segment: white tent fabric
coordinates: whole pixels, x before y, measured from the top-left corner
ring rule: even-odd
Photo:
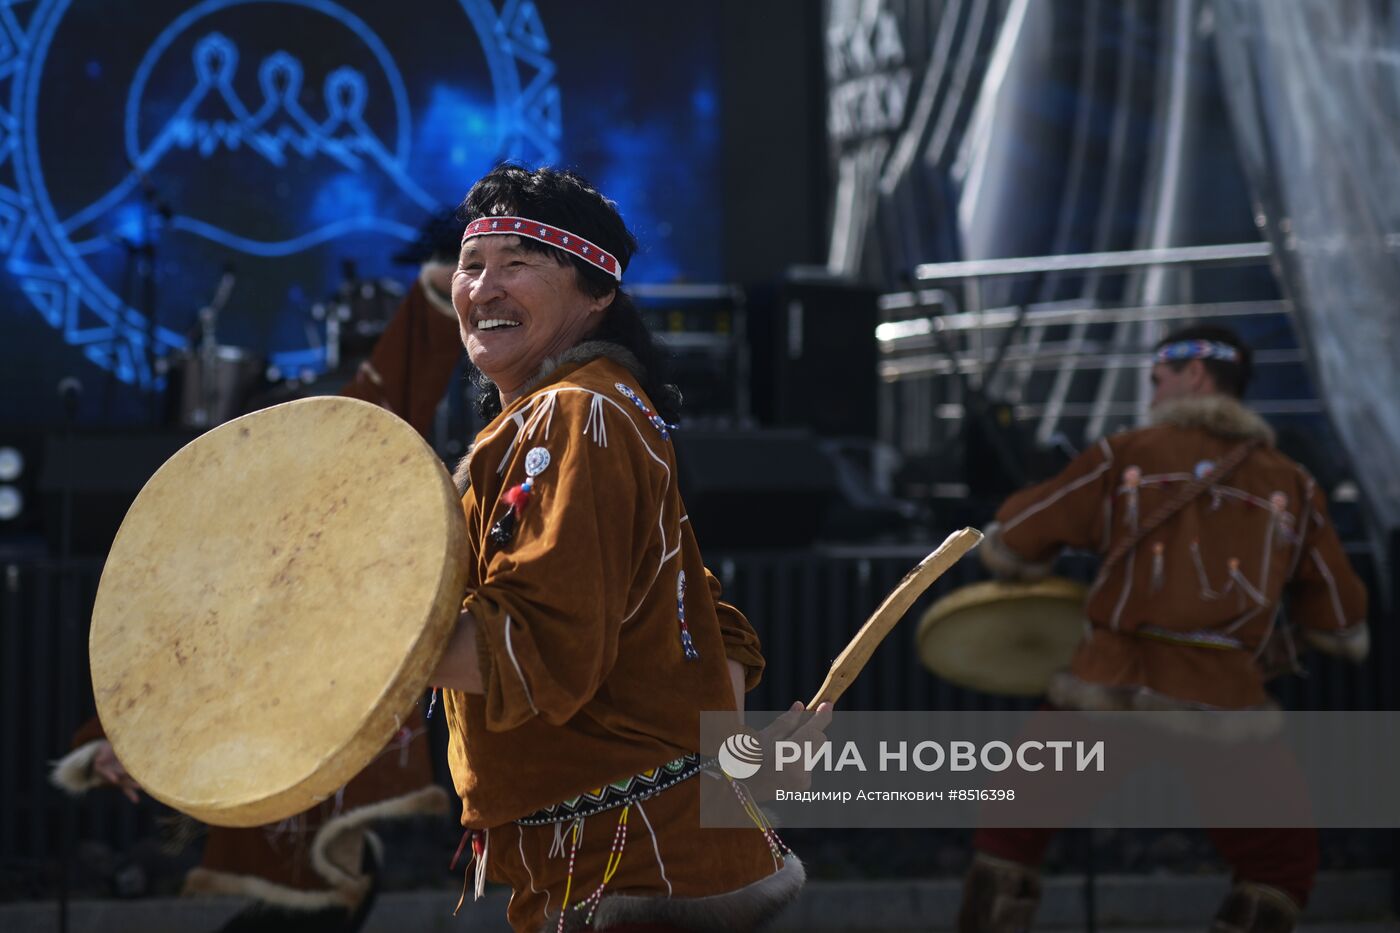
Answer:
[[[1400,528],[1400,183],[1400,3],[1324,0],[1214,0],[1216,41],[1240,154],[1253,187],[1257,220],[1275,246],[1281,275],[1323,399],[1353,464],[1379,530]]]

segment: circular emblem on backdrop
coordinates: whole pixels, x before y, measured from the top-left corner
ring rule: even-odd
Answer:
[[[723,743],[718,753],[717,758],[723,772],[730,777],[737,780],[743,780],[753,777],[761,768],[763,756],[761,743],[753,736],[746,733],[740,733],[731,736]]]
[[[320,342],[307,335],[307,309],[340,283],[342,260],[359,260],[362,275],[414,240],[425,217],[459,198],[466,181],[504,156],[545,164],[559,159],[560,99],[548,39],[533,0],[446,0],[414,8],[434,30],[430,40],[404,26],[402,9],[368,0],[210,0],[187,7],[171,2],[141,3],[117,18],[93,0],[0,0],[0,113],[0,251],[5,271],[48,323],[119,379],[146,388],[155,383],[149,360],[180,349],[227,263],[240,271],[231,311],[259,316],[246,330],[283,368],[321,364]],[[143,264],[154,264],[160,294],[152,322],[139,283]],[[429,48],[441,64],[427,73]],[[443,126],[460,127],[449,140]]]
[[[535,447],[527,452],[525,460],[525,469],[528,476],[533,477],[537,476],[547,468],[551,461],[551,456],[548,450],[542,447]]]

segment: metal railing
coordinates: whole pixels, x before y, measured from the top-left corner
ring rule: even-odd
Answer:
[[[916,278],[929,286],[885,294],[880,300],[881,322],[877,330],[882,386],[881,438],[907,455],[928,456],[951,441],[956,430],[928,424],[963,420],[974,397],[1009,403],[1016,419],[1035,422],[1034,435],[1044,445],[1063,432],[1066,420],[1076,422],[1072,436],[1080,446],[1105,433],[1111,425],[1142,419],[1148,403],[1147,351],[1156,338],[1156,326],[1179,321],[1277,320],[1280,331],[1292,335],[1290,305],[1279,299],[1193,303],[1109,305],[1095,297],[988,308],[982,298],[988,283],[1022,276],[1082,273],[1096,276],[1166,269],[1187,281],[1200,270],[1255,265],[1273,260],[1272,247],[1267,242],[924,264],[917,267]],[[1257,368],[1294,367],[1301,371],[1287,382],[1306,385],[1306,354],[1297,347],[1265,348],[1254,354]],[[1323,410],[1316,398],[1261,398],[1250,403],[1263,414],[1316,414]]]
[[[159,809],[148,802],[134,808],[116,794],[91,794],[77,802],[66,801],[46,780],[51,761],[68,752],[70,736],[93,709],[87,672],[87,627],[102,562],[74,562],[65,569],[53,561],[36,560],[0,567],[0,723],[0,867],[10,879],[30,873],[52,875],[68,820],[80,839],[97,839],[119,851],[154,832]],[[829,665],[870,612],[931,546],[913,543],[906,546],[856,547],[708,554],[710,565],[725,586],[725,597],[746,612],[762,639],[767,667],[762,683],[746,700],[750,709],[786,709],[794,699],[807,700],[821,683]],[[921,666],[915,644],[917,622],[931,601],[982,575],[976,561],[965,559],[911,609],[843,699],[843,709],[1007,709],[1027,706],[1028,701],[973,692],[936,678]],[[1305,709],[1394,709],[1398,694],[1394,679],[1383,675],[1400,665],[1400,636],[1376,624],[1372,658],[1359,670],[1321,659],[1310,661],[1311,676],[1278,682],[1278,693],[1286,707]],[[1086,577],[1092,565],[1085,559],[1070,557],[1059,568],[1069,576]],[[1375,593],[1376,575],[1364,557],[1356,563]]]
[[[1021,275],[1054,272],[1120,270],[1152,266],[1183,266],[1253,264],[1271,259],[1273,253],[1271,245],[1265,242],[1119,251],[1082,254],[1069,254],[1035,257],[1021,257],[920,264],[915,268],[915,279],[924,282]]]

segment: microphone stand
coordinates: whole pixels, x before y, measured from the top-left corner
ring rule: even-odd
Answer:
[[[58,560],[60,645],[70,646],[79,643],[74,636],[76,625],[73,609],[73,584],[68,578],[72,568],[73,509],[75,476],[74,436],[82,384],[75,377],[67,377],[58,382],[58,393],[62,401],[64,417],[59,546]],[[76,830],[73,800],[66,793],[58,792],[60,822],[58,896],[58,930],[62,933],[69,931],[69,886],[74,838]],[[58,720],[70,728],[73,720],[73,696],[75,689],[73,670],[74,658],[66,655],[59,659]]]
[[[143,217],[144,242],[136,252],[142,288],[142,311],[146,324],[145,357],[150,380],[150,417],[152,426],[159,427],[164,419],[163,392],[158,386],[157,358],[158,320],[158,256],[157,245],[161,227],[172,218],[173,212],[169,204],[161,197],[155,184],[148,177],[142,176],[142,195],[145,206]]]
[[[214,295],[208,304],[199,311],[200,339],[196,350],[199,366],[198,406],[190,419],[200,428],[208,428],[214,425],[218,400],[218,361],[217,328],[219,316],[224,309],[231,295],[236,279],[234,267],[230,264],[225,266]]]

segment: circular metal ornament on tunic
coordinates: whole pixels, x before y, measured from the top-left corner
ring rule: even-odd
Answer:
[[[368,764],[412,715],[457,619],[465,586],[465,521],[458,495],[438,456],[406,422],[370,403],[327,396],[290,402],[225,423],[186,445],[161,467],[137,496],[113,543],[96,596],[88,647],[98,713],[118,759],[151,796],[208,824],[250,826],[282,820],[328,798]]]
[[[551,455],[545,447],[535,447],[528,451],[525,460],[525,469],[528,477],[533,477],[540,475],[550,465]]]
[[[1054,576],[1032,583],[989,581],[964,586],[935,602],[921,619],[916,638],[922,663],[938,677],[958,685],[990,694],[1037,697],[1046,691],[1052,674],[1067,667],[1084,631],[1084,608],[1088,588],[1077,582]]]

